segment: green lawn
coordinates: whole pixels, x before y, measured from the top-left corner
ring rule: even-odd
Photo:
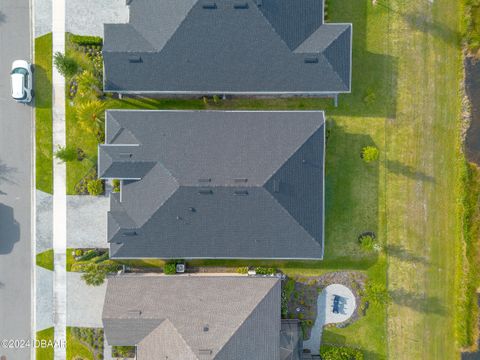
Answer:
[[[54,349],[53,347],[49,347],[43,348],[40,347],[36,348],[36,359],[39,360],[53,360],[54,358]],[[41,341],[43,340],[50,341],[54,341],[54,329],[52,326],[51,328],[45,329],[36,333],[36,339]]]
[[[77,339],[72,333],[72,328],[67,326],[67,339],[66,360],[80,360],[78,359],[86,360],[94,360],[94,355],[91,350]]]
[[[35,116],[36,120],[35,124],[36,134],[36,188],[48,193],[52,193],[53,189],[53,163],[52,159],[53,155],[52,118],[52,34],[50,33],[35,39],[34,79],[35,103]]]
[[[50,249],[36,255],[36,265],[52,271],[54,270],[54,262],[53,260],[54,256],[53,249]]]

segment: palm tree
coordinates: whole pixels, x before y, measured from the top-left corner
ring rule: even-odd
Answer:
[[[97,99],[93,100],[89,100],[83,103],[80,103],[76,108],[77,121],[81,127],[90,132],[95,133],[102,132],[104,128],[105,114],[105,103]]]
[[[97,265],[99,264],[92,263],[92,264],[87,265],[85,269],[85,273],[82,275],[82,279],[86,282],[87,285],[96,286],[102,285],[103,284],[106,277],[107,273],[106,269],[101,266]]]
[[[94,99],[103,95],[103,93],[101,89],[102,85],[99,79],[90,71],[84,70],[77,78],[77,82],[78,86],[77,93],[81,98],[88,99]]]

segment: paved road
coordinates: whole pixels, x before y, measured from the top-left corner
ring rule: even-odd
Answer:
[[[31,331],[31,204],[32,128],[32,110],[30,106],[15,103],[10,97],[10,88],[9,71],[13,59],[26,59],[31,61],[30,49],[31,39],[30,31],[29,0],[0,0],[0,7],[0,339],[31,339]],[[21,360],[30,358],[30,349],[17,350],[11,349],[3,349],[0,343],[0,356],[6,355],[7,360]]]

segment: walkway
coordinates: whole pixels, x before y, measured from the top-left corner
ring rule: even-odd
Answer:
[[[55,329],[54,334],[55,339],[61,341],[66,341],[66,250],[66,168],[65,164],[55,160],[53,169],[54,181],[53,210],[53,238],[54,260],[54,282],[53,286],[54,296],[53,312]],[[52,83],[53,87],[52,98],[53,122],[53,145],[55,150],[58,146],[65,146],[65,80],[54,67],[52,74]],[[65,49],[65,0],[53,0],[52,5],[52,23],[53,55],[57,52],[64,53]],[[66,349],[58,346],[55,350],[54,360],[66,360]]]
[[[356,305],[355,297],[351,290],[345,286],[340,284],[331,284],[325,288],[317,298],[317,317],[311,332],[310,338],[303,343],[303,347],[310,350],[312,354],[319,354],[323,329],[324,326],[331,323],[341,323],[349,319],[355,311]],[[332,310],[335,296],[340,296],[341,302],[338,313],[334,313]]]

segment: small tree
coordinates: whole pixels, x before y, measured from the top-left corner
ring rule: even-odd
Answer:
[[[77,160],[77,151],[75,148],[67,146],[63,147],[59,146],[57,151],[54,153],[55,157],[63,162],[69,162]]]
[[[379,156],[379,151],[377,147],[373,146],[367,146],[362,149],[361,158],[367,163],[369,163],[378,160]]]
[[[112,192],[120,192],[120,180],[118,179],[113,179],[112,183],[113,187]]]
[[[78,65],[74,59],[67,56],[57,51],[54,55],[54,64],[60,74],[65,77],[71,77],[77,73],[78,69]]]
[[[89,180],[87,183],[87,189],[89,194],[92,195],[96,196],[99,195],[103,193],[103,185],[102,180],[98,179],[92,179],[94,180]]]
[[[107,274],[107,270],[103,267],[97,264],[93,263],[92,264],[88,264],[85,268],[85,272],[82,276],[82,278],[86,283],[87,285],[94,286],[98,286],[103,284]]]

